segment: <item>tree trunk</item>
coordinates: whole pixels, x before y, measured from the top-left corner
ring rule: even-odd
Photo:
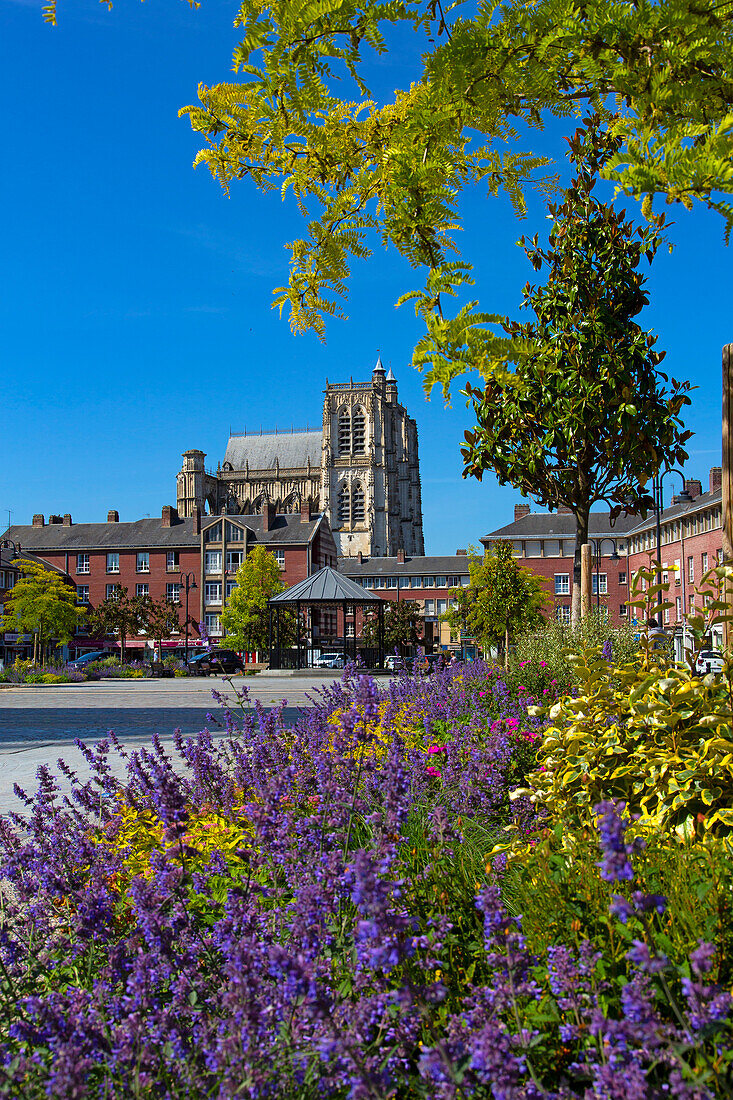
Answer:
[[[507,671],[509,667],[509,631],[508,627],[505,627],[504,646],[504,667]]]
[[[571,618],[573,625],[577,624],[581,618],[581,548],[588,540],[589,516],[590,509],[586,507],[585,509],[576,513],[576,536],[575,540],[573,574],[571,612]]]

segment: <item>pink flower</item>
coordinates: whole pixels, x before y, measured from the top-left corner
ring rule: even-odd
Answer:
[[[447,752],[447,748],[448,747],[444,746],[433,745],[428,748],[428,754],[439,754]]]
[[[427,774],[435,778],[440,778],[442,773],[441,774],[440,770],[430,765],[426,770]]]
[[[547,667],[547,663],[544,661],[540,661],[540,667]]]

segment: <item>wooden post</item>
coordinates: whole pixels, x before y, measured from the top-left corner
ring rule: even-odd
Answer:
[[[581,547],[581,618],[587,617],[591,609],[591,598],[592,586],[591,582],[592,568],[592,548],[590,543],[584,543]]]
[[[733,564],[733,344],[728,344],[722,348],[722,553],[723,563]],[[733,642],[733,625],[726,620],[723,625],[724,647],[728,652]]]

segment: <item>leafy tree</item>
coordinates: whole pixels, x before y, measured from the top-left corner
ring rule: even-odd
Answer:
[[[386,601],[383,612],[384,622],[384,644],[387,652],[409,648],[421,641],[423,634],[423,625],[419,606],[415,601],[405,600]],[[368,646],[377,646],[379,639],[378,623],[379,619],[378,612],[370,610],[364,617],[361,633],[361,639]]]
[[[97,606],[91,613],[89,617],[91,633],[101,636],[108,634],[120,634],[121,661],[125,661],[127,637],[141,633],[145,629],[148,597],[140,596],[129,596],[127,586],[116,585],[113,594]]]
[[[222,612],[221,619],[222,627],[226,633],[226,642],[234,648],[241,651],[263,650],[267,648],[269,618],[268,599],[285,590],[279,565],[273,554],[266,550],[264,546],[258,545],[248,554],[236,573],[236,586]],[[290,637],[293,616],[286,612],[281,612],[281,628],[287,630]]]
[[[500,541],[494,544],[493,552],[481,557],[473,547],[469,554],[469,586],[452,589],[450,595],[457,605],[446,613],[445,618],[453,630],[466,632],[480,642],[484,649],[495,643],[504,651],[505,666],[508,667],[509,645],[511,637],[518,631],[525,631],[543,623],[541,611],[548,598],[540,577],[520,565],[513,556],[513,549],[510,542]]]
[[[487,468],[495,472],[501,484],[509,483],[550,510],[567,505],[576,517],[575,572],[573,619],[578,620],[580,608],[580,550],[588,540],[589,512],[595,502],[606,501],[613,515],[654,506],[652,498],[641,488],[661,467],[683,462],[688,457],[683,445],[692,433],[683,430],[679,414],[688,399],[689,383],[670,380],[657,368],[665,354],[655,350],[656,337],[644,331],[634,319],[648,300],[643,275],[637,270],[643,255],[651,262],[660,241],[656,227],[637,228],[622,213],[593,196],[598,168],[612,156],[619,142],[603,133],[596,116],[568,141],[576,174],[561,203],[548,207],[553,221],[547,249],[540,248],[537,237],[521,242],[535,269],[549,269],[545,286],[525,286],[523,305],[535,314],[528,323],[503,322],[515,346],[525,349],[516,359],[516,371],[488,380],[483,390],[466,385],[478,426],[464,435],[465,473],[480,478]]]
[[[180,629],[179,607],[167,597],[162,597],[157,601],[149,596],[141,598],[143,602],[143,618],[142,629],[157,642],[159,659],[162,660],[162,642],[164,638],[169,638],[172,633]]]
[[[0,618],[0,632],[13,631],[34,635],[34,658],[44,662],[52,642],[65,643],[70,642],[86,610],[77,604],[76,590],[63,576],[39,563],[20,558],[13,562],[23,573],[6,599],[5,612]]]
[[[324,316],[338,312],[352,260],[369,257],[374,239],[393,247],[425,276],[424,286],[411,292],[427,330],[415,353],[415,362],[430,367],[425,384],[443,383],[469,368],[491,375],[507,348],[473,300],[450,316],[447,300],[472,283],[470,261],[455,258],[461,192],[478,186],[494,196],[503,189],[521,212],[528,183],[547,184],[538,176],[545,164],[519,136],[542,126],[548,117],[580,116],[588,106],[601,110],[621,144],[603,171],[627,193],[642,198],[646,216],[655,194],[690,207],[695,200],[719,211],[732,225],[730,148],[733,98],[733,21],[729,5],[709,0],[661,0],[640,4],[613,0],[511,0],[503,5],[445,6],[438,0],[349,0],[296,4],[283,0],[243,0],[236,21],[243,34],[233,58],[239,81],[199,87],[199,103],[182,110],[207,143],[198,156],[224,188],[246,176],[264,191],[279,187],[294,194],[306,223],[304,236],[289,245],[292,255],[288,286],[277,289],[276,305],[289,308],[292,329],[324,331]],[[416,33],[409,85],[380,101],[368,86],[368,65],[389,49],[389,31],[405,25]]]

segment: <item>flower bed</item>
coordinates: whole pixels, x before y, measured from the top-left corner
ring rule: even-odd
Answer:
[[[3,875],[13,890],[2,915],[3,1095],[27,1097],[347,1098],[490,1097],[682,1097],[693,1100],[722,1095],[730,1082],[730,995],[718,989],[722,953],[705,944],[679,952],[668,927],[677,915],[650,885],[659,867],[641,841],[627,840],[621,805],[601,804],[599,839],[579,837],[593,907],[574,917],[576,863],[552,849],[552,833],[509,797],[530,769],[543,720],[528,714],[524,693],[510,692],[496,668],[456,665],[434,677],[403,675],[385,691],[351,670],[289,729],[279,709],[243,715],[222,700],[229,736],[216,740],[207,731],[175,743],[188,768],[175,767],[159,743],[130,757],[128,782],[114,780],[107,761],[115,743],[85,750],[94,778],[83,784],[65,768],[74,796],[64,800],[49,769],[39,769],[39,791],[18,815],[0,821]],[[528,832],[528,856],[521,870],[496,867],[491,852],[508,828]],[[729,869],[719,860],[700,920],[717,911],[725,929]],[[556,938],[549,944],[536,883],[556,890]],[[531,948],[512,908],[524,903]],[[685,924],[688,940],[699,928],[691,917]]]

